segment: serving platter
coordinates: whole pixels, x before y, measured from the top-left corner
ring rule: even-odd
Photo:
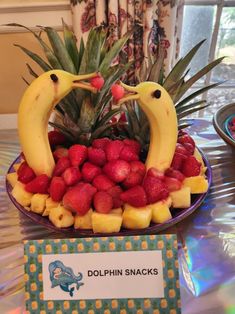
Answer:
[[[203,194],[196,194],[191,196],[191,207],[184,209],[177,209],[175,208],[171,210],[172,215],[172,219],[171,219],[164,223],[158,224],[151,224],[148,228],[132,230],[122,228],[120,232],[116,233],[93,233],[92,230],[76,229],[74,227],[64,228],[58,228],[51,223],[49,219],[33,212],[29,211],[17,202],[12,195],[12,187],[6,179],[6,190],[8,194],[10,199],[17,209],[23,214],[33,221],[37,225],[41,225],[48,229],[53,231],[71,235],[75,237],[84,237],[107,236],[122,236],[133,235],[154,234],[166,229],[173,225],[174,225],[183,220],[195,211],[202,203],[206,197],[208,193],[212,180],[212,170],[209,162],[202,150],[198,149],[201,154],[207,169],[206,174],[208,182],[208,191]],[[21,162],[21,156],[18,156],[11,165],[8,170],[8,173],[14,172],[14,164]]]
[[[232,117],[235,113],[235,103],[230,104],[226,105],[225,105],[218,109],[216,113],[214,114],[213,119],[213,124],[216,131],[221,138],[228,144],[235,148],[235,140],[228,134],[227,123],[231,116]]]

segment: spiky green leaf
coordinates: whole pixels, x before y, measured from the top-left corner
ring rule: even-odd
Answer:
[[[115,123],[111,124],[106,124],[101,126],[95,130],[92,134],[91,141],[94,139],[101,137],[102,137],[105,132],[110,129],[114,127],[115,125]]]
[[[186,104],[182,106],[178,107],[176,107],[176,110],[177,114],[181,113],[188,110],[189,109],[191,109],[198,106],[204,105],[206,102],[206,100],[199,100],[201,101],[197,101],[192,103]]]
[[[62,69],[62,66],[59,61],[56,57],[52,50],[50,48],[41,38],[38,34],[29,28],[23,25],[16,23],[11,23],[6,25],[10,26],[19,27],[20,27],[25,29],[32,33],[34,36],[38,41],[43,49],[43,50],[48,61],[52,67],[52,68],[57,69]]]
[[[18,47],[27,55],[41,67],[44,71],[48,71],[52,69],[40,56],[36,54],[24,47],[18,44],[14,44],[14,46]]]
[[[63,27],[63,31],[64,43],[70,57],[75,67],[77,73],[79,69],[80,60],[80,55],[76,44],[76,40],[75,36],[73,32],[64,21],[62,18]]]
[[[177,114],[178,121],[179,120],[183,118],[186,117],[191,114],[198,111],[208,107],[210,104],[203,105],[193,106],[193,105],[192,103],[192,108],[181,112],[182,113]]]
[[[175,102],[179,101],[181,98],[190,87],[201,78],[209,72],[216,66],[220,63],[221,63],[224,58],[224,56],[213,61],[204,67],[193,76],[187,81],[183,84],[180,91],[175,99]]]
[[[128,39],[129,39],[132,32],[127,32],[121,39],[117,40],[114,44],[109,50],[106,55],[99,67],[99,72],[100,70],[101,74],[105,76],[105,74],[108,70],[113,61],[118,55],[121,50],[126,43]]]
[[[101,51],[107,34],[106,33],[103,29],[102,27],[97,27],[93,29],[91,29],[91,30],[88,36],[88,37],[85,49],[83,54],[79,72],[81,74],[93,72],[98,70],[100,63]]]
[[[198,96],[211,89],[223,83],[224,82],[217,82],[219,83],[215,83],[202,88],[191,94],[185,98],[181,101],[176,104],[176,107],[180,107],[187,103]]]
[[[31,75],[36,78],[38,77],[38,75],[27,62],[26,64],[27,68],[30,74]]]
[[[68,52],[62,40],[56,30],[50,27],[42,27],[42,28],[46,33],[47,35],[53,50],[54,54],[59,61],[62,66],[64,70],[74,74],[76,74],[76,69]]]
[[[148,81],[160,82],[161,73],[163,69],[164,60],[165,56],[165,49],[161,46],[159,44],[159,47],[157,51],[157,54],[156,59],[154,63],[150,69],[150,72],[148,77]]]
[[[180,59],[173,68],[172,70],[166,78],[163,84],[163,86],[165,89],[169,89],[173,84],[179,80],[184,73],[194,56],[201,46],[205,41],[206,40],[203,40],[196,45],[189,51],[185,57]]]
[[[119,113],[120,113],[120,108],[117,108],[110,110],[108,113],[103,116],[99,122],[96,127],[97,127],[97,128],[110,122],[110,121],[113,117]]]

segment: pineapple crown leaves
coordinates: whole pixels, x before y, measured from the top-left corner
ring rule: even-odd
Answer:
[[[185,128],[191,124],[185,119],[190,114],[203,109],[209,106],[205,100],[193,101],[193,99],[207,91],[223,83],[223,82],[214,83],[199,89],[183,98],[183,97],[188,90],[195,83],[220,63],[221,63],[224,57],[219,58],[213,61],[201,69],[191,77],[187,78],[189,71],[189,64],[205,41],[206,40],[202,40],[189,51],[186,56],[180,59],[176,64],[168,75],[164,75],[164,64],[165,48],[159,44],[153,52],[152,48],[149,45],[148,55],[148,59],[143,62],[137,76],[139,82],[148,80],[157,82],[167,90],[175,105],[178,119],[179,129]],[[128,132],[130,137],[138,138],[139,134],[143,134],[142,138],[142,142],[146,141],[149,132],[148,121],[145,115],[139,107],[127,105],[127,114],[129,125]],[[136,117],[133,116],[133,109],[135,111]]]
[[[57,31],[50,27],[38,26],[39,32],[33,30],[23,25],[15,23],[7,24],[9,26],[13,26],[23,28],[32,33],[40,45],[46,58],[46,62],[41,56],[18,44],[14,45],[18,47],[44,71],[52,70],[53,68],[60,69],[76,74],[82,74],[96,71],[100,73],[105,81],[103,88],[95,95],[87,91],[79,90],[74,90],[61,101],[56,107],[60,117],[60,125],[55,126],[69,137],[77,137],[73,140],[78,143],[80,135],[84,138],[92,138],[92,132],[97,131],[96,134],[102,133],[97,128],[104,130],[103,124],[109,124],[109,118],[119,111],[112,111],[111,115],[105,114],[107,106],[110,106],[111,97],[110,88],[113,83],[126,73],[132,63],[126,63],[120,64],[123,58],[119,57],[124,46],[130,37],[132,33],[131,31],[127,32],[122,38],[113,43],[109,40],[112,36],[110,28],[102,26],[94,27],[90,32],[85,46],[83,39],[78,47],[74,33],[62,19],[63,33],[61,38]],[[34,77],[39,76],[28,63],[27,65],[28,71]],[[48,44],[43,40],[41,35],[44,31],[50,44]],[[114,66],[114,62],[119,58],[119,64]],[[87,133],[91,134],[84,136]],[[29,83],[24,79],[27,84]]]

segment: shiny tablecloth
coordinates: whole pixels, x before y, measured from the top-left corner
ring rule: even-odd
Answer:
[[[210,161],[213,172],[213,181],[210,192],[205,201],[192,215],[175,226],[162,233],[177,233],[179,244],[180,282],[183,314],[193,314],[197,313],[204,314],[235,314],[235,308],[235,150],[225,144],[216,134],[211,123],[211,117],[193,120],[193,125],[189,129],[197,144],[204,152]],[[23,313],[24,307],[23,256],[23,239],[53,238],[62,238],[62,234],[51,232],[40,226],[36,225],[30,220],[19,212],[10,201],[5,190],[5,175],[12,162],[20,152],[16,130],[0,130],[0,137],[0,313]]]

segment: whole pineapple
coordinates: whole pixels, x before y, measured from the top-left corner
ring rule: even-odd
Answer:
[[[177,118],[181,129],[185,126],[181,119],[188,114],[206,107],[205,101],[191,102],[195,97],[218,84],[207,86],[184,98],[182,97],[194,83],[220,62],[222,58],[216,60],[202,69],[192,77],[187,79],[188,65],[203,42],[199,43],[183,58],[179,61],[167,76],[164,72],[164,50],[160,45],[154,54],[151,50],[147,62],[143,62],[136,79],[140,84],[136,87],[121,84],[131,93],[132,99],[139,99],[141,106],[148,116],[148,120],[136,102],[127,102],[124,108],[114,108],[112,102],[111,86],[126,74],[131,65],[125,62],[122,49],[130,37],[129,33],[114,43],[109,42],[109,29],[98,27],[91,29],[86,46],[82,40],[78,49],[73,32],[63,22],[63,41],[56,31],[49,27],[41,27],[46,33],[50,42],[50,48],[37,33],[31,31],[42,47],[47,58],[47,62],[37,55],[22,46],[17,45],[45,71],[43,77],[51,78],[54,83],[64,77],[76,74],[100,73],[105,82],[102,88],[96,95],[85,89],[75,89],[59,102],[56,107],[59,118],[51,124],[66,136],[61,140],[66,147],[57,147],[58,142],[45,150],[52,152],[56,165],[50,168],[51,173],[34,173],[35,167],[30,168],[26,160],[20,166],[17,177],[21,184],[15,185],[12,193],[17,202],[24,206],[22,202],[27,196],[27,205],[31,205],[30,210],[49,217],[50,221],[58,228],[73,226],[79,229],[91,229],[95,232],[108,233],[119,232],[121,226],[128,229],[139,229],[148,228],[151,221],[156,224],[172,219],[170,208],[188,208],[191,204],[191,194],[202,194],[208,190],[208,181],[205,173],[206,169],[203,159],[198,151],[192,138],[183,132],[178,139]],[[124,118],[114,121],[115,116],[120,113],[124,110]],[[28,64],[28,69],[34,77],[38,76]],[[151,124],[151,145],[150,145],[149,124]],[[149,157],[141,156],[141,152],[147,152]],[[32,151],[31,138],[28,142]],[[139,92],[138,98],[133,94]],[[32,85],[28,88],[33,91]],[[166,147],[170,148],[167,154]],[[91,75],[83,75],[87,78]],[[25,191],[31,194],[25,195]],[[25,26],[14,24],[20,27]]]
[[[69,72],[73,74],[80,74],[98,72],[104,79],[104,85],[101,91],[95,94],[95,95],[88,91],[80,90],[73,91],[67,96],[56,106],[57,117],[56,122],[50,123],[62,132],[69,139],[71,143],[80,143],[88,145],[96,138],[111,134],[114,125],[110,123],[111,118],[120,112],[119,108],[112,109],[112,96],[109,88],[126,73],[131,64],[121,60],[126,60],[125,53],[122,49],[131,34],[128,33],[120,39],[114,43],[110,43],[111,30],[102,26],[91,29],[86,45],[85,46],[82,39],[79,48],[77,48],[75,36],[68,26],[63,22],[63,41],[59,35],[53,28],[47,27],[41,27],[48,37],[51,47],[46,44],[38,34],[22,25],[16,24],[8,24],[25,28],[33,34],[40,44],[47,59],[45,62],[40,56],[17,44],[15,44],[45,71],[56,69],[61,69]],[[28,70],[33,77],[39,77],[28,63]],[[118,64],[115,62],[118,57]]]

